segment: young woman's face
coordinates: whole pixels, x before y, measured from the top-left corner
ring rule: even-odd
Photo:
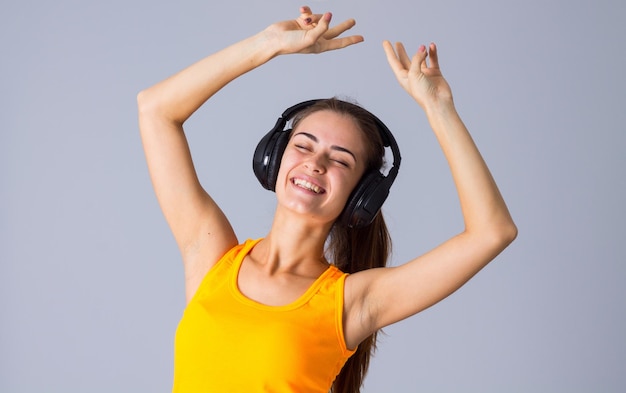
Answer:
[[[326,110],[313,113],[300,121],[294,130],[284,153],[277,179],[276,192],[279,204],[293,211],[324,222],[332,222],[337,218],[343,209],[350,194],[365,171],[365,148],[362,132],[351,117]]]

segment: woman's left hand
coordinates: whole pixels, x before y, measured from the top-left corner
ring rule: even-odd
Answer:
[[[439,67],[437,48],[435,44],[431,43],[427,51],[425,46],[421,45],[415,55],[410,59],[403,45],[399,42],[395,44],[395,49],[389,41],[384,41],[383,45],[389,64],[401,86],[416,100],[421,107],[425,109],[432,104],[452,103],[452,92],[447,82],[444,78]],[[430,56],[430,65],[426,60]]]

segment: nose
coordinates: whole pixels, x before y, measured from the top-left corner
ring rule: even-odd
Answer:
[[[311,156],[310,156],[308,160],[305,162],[305,167],[309,170],[314,173],[321,174],[325,172],[326,165],[325,160],[325,158],[320,154],[316,154]]]

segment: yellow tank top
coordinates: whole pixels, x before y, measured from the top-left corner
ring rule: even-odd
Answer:
[[[346,360],[355,352],[346,348],[342,324],[344,282],[347,275],[331,265],[298,300],[284,306],[270,306],[258,303],[244,296],[239,290],[237,284],[238,271],[243,259],[260,239],[248,241],[231,249],[206,275],[196,293],[187,306],[177,329],[175,343],[175,359],[173,393],[194,393],[198,392],[217,393],[235,392],[242,393],[269,392],[277,393],[292,392],[304,393],[313,392],[327,393]]]

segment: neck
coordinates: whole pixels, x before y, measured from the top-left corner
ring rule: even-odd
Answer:
[[[254,249],[258,251],[250,256],[265,265],[268,270],[275,271],[305,272],[307,271],[324,269],[329,265],[324,256],[324,245],[333,223],[322,223],[312,222],[298,215],[281,212],[279,208],[275,215],[271,230],[263,241]]]

